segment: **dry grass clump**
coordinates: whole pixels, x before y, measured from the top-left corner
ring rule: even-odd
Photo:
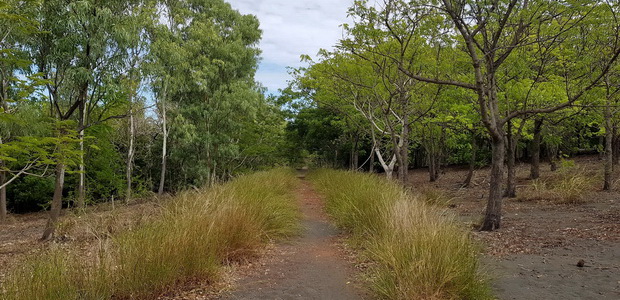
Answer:
[[[354,242],[372,262],[368,275],[372,283],[372,287],[379,297],[388,299],[490,299],[488,285],[479,272],[478,249],[469,237],[468,233],[460,229],[452,219],[444,216],[439,206],[432,206],[405,191],[397,184],[373,175],[333,170],[321,170],[311,174],[310,178],[326,197],[326,208],[339,227],[351,233]]]
[[[0,299],[108,299],[112,298],[151,299],[156,295],[184,282],[195,280],[217,280],[219,270],[223,263],[249,259],[267,240],[287,237],[296,233],[298,226],[298,210],[292,192],[298,181],[290,170],[281,169],[241,177],[231,182],[207,190],[184,192],[162,207],[161,215],[128,231],[102,234],[93,256],[89,259],[84,259],[68,250],[53,246],[49,251],[31,258],[23,265],[11,271],[0,293]]]
[[[445,207],[449,206],[452,202],[453,198],[449,197],[445,192],[438,188],[430,186],[422,186],[416,188],[413,192],[416,197],[427,204],[440,207]]]
[[[550,201],[561,204],[577,204],[589,201],[585,197],[586,194],[596,189],[596,183],[600,180],[600,176],[592,171],[581,167],[573,166],[568,166],[561,169],[547,178],[533,180],[530,187],[522,192],[517,198],[522,201],[543,200]]]

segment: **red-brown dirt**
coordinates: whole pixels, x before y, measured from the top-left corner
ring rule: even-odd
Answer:
[[[237,280],[232,290],[221,297],[225,299],[332,299],[336,300],[359,299],[364,297],[363,291],[355,282],[353,266],[345,260],[343,250],[338,246],[339,242],[338,231],[330,224],[324,211],[321,199],[308,182],[302,179],[301,185],[297,192],[300,209],[303,215],[301,236],[288,243],[277,245],[269,251],[259,263],[260,267],[254,269]]]

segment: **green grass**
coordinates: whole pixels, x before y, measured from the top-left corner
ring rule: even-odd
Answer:
[[[440,207],[426,204],[436,199],[420,199],[424,195],[415,197],[394,183],[374,175],[332,170],[320,170],[310,174],[309,178],[326,198],[326,209],[340,228],[351,234],[351,240],[372,263],[367,274],[373,289],[380,298],[389,299],[491,299],[488,284],[479,271],[478,255],[479,249],[469,237],[467,232],[461,229]]]
[[[1,299],[108,299],[112,298],[151,299],[156,295],[185,282],[197,280],[216,281],[222,264],[250,259],[268,240],[285,238],[297,233],[299,215],[293,192],[298,182],[291,170],[280,169],[240,177],[231,182],[207,190],[184,192],[162,207],[161,216],[129,231],[121,232],[100,240],[92,256],[87,258],[70,250],[54,246],[44,253],[39,253],[11,271],[2,287]]]

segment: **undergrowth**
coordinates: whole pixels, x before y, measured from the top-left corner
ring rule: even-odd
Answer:
[[[326,209],[333,218],[337,226],[351,234],[351,241],[372,262],[368,275],[372,283],[372,287],[379,297],[387,299],[491,299],[488,284],[479,271],[478,255],[479,249],[469,237],[468,233],[460,229],[452,219],[446,216],[440,207],[426,203],[443,202],[436,199],[420,199],[424,195],[414,196],[393,182],[368,174],[331,170],[320,170],[310,174],[309,178],[326,198]]]
[[[600,175],[594,171],[586,169],[582,167],[572,166],[563,166],[562,168],[546,178],[540,178],[532,181],[532,185],[517,197],[522,201],[545,200],[561,204],[577,204],[587,202],[588,200],[585,195],[595,189],[597,181],[600,181]]]
[[[113,234],[102,234],[91,258],[83,258],[69,249],[63,249],[61,245],[53,245],[44,253],[39,253],[8,273],[8,277],[1,288],[0,298],[9,300],[34,299],[152,299],[158,294],[185,282],[197,280],[213,281],[218,279],[219,268],[227,262],[248,260],[267,240],[284,238],[295,234],[298,229],[298,212],[293,193],[297,180],[290,170],[280,169],[240,177],[228,183],[205,190],[184,192],[163,206],[161,215],[130,230]]]

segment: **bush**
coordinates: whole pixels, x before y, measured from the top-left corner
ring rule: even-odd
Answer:
[[[490,299],[488,285],[479,272],[477,255],[480,250],[471,240],[466,232],[461,229],[437,207],[426,204],[423,200],[413,196],[394,183],[373,175],[331,170],[322,170],[312,173],[309,177],[326,197],[326,208],[339,227],[352,234],[352,242],[373,262],[368,273],[373,289],[381,298],[391,299]]]
[[[147,222],[134,229],[100,239],[94,257],[86,258],[62,249],[54,249],[31,258],[22,266],[11,271],[1,290],[0,299],[89,299],[132,298],[152,299],[156,295],[178,284],[193,280],[217,280],[220,266],[224,263],[249,259],[267,240],[284,238],[296,234],[298,226],[298,211],[292,192],[298,181],[291,171],[282,169],[245,176],[208,190],[194,191],[182,193],[162,208],[161,217]]]
[[[38,211],[47,206],[53,195],[54,189],[54,178],[50,177],[46,177],[42,178],[33,176],[24,176],[19,178],[7,186],[7,192],[8,206],[9,210],[15,213],[20,213]]]

